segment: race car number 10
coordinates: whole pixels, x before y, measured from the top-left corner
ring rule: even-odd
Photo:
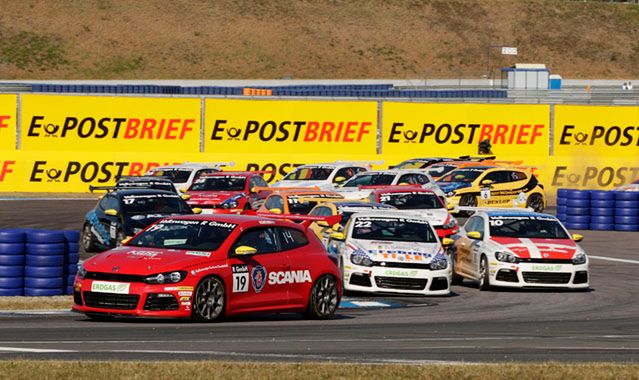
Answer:
[[[248,285],[249,281],[248,266],[246,265],[233,265],[232,269],[233,271],[233,293],[245,292],[249,291],[248,290]]]

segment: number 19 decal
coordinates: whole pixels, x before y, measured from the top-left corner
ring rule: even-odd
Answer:
[[[232,265],[233,277],[233,292],[236,293],[244,292],[248,292],[249,276],[248,265]]]

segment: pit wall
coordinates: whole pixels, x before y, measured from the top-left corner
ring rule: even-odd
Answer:
[[[391,101],[352,101],[245,99],[38,95],[24,95],[0,95],[0,192],[86,192],[89,185],[112,185],[116,176],[142,174],[151,167],[187,161],[205,162],[235,161],[234,170],[272,170],[264,176],[271,181],[276,180],[296,166],[307,163],[347,160],[385,161],[373,167],[384,168],[414,157],[476,155],[479,141],[491,139],[492,152],[500,160],[521,161],[521,166],[532,166],[545,187],[550,205],[555,203],[556,188],[609,189],[639,179],[639,106],[604,106],[481,104],[437,104]]]

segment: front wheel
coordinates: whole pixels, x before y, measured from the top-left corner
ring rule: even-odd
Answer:
[[[488,262],[486,256],[482,256],[481,261],[480,259],[479,278],[479,289],[480,291],[484,291],[489,290],[491,286],[490,283],[489,275]]]
[[[544,209],[544,202],[542,196],[538,194],[532,194],[528,199],[527,204],[526,202],[526,207],[532,208],[535,212],[542,212]]]
[[[118,230],[116,234],[115,243],[115,247],[118,247],[122,246],[123,242],[126,238],[126,236],[122,230]]]
[[[86,223],[82,230],[82,236],[81,240],[84,251],[88,253],[95,252],[97,251],[96,242],[95,238],[91,230],[90,224]]]
[[[327,319],[331,317],[337,309],[339,301],[338,288],[336,279],[330,275],[323,275],[314,284],[309,297],[309,302],[308,309],[306,313],[306,317],[312,319]]]
[[[473,195],[467,194],[461,197],[459,201],[459,206],[464,207],[477,207],[478,205],[477,197]],[[466,211],[461,211],[460,210],[459,215],[464,216],[469,216],[473,213],[472,212]]]
[[[200,282],[195,292],[193,299],[192,319],[203,322],[213,322],[223,315],[225,308],[225,289],[223,283],[217,277],[207,277]]]

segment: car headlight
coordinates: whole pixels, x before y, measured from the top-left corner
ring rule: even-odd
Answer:
[[[361,266],[372,266],[373,262],[371,258],[367,255],[365,251],[358,249],[351,254],[350,259],[353,264]]]
[[[84,267],[83,264],[78,264],[77,278],[82,279],[84,279],[87,273],[87,271]]]
[[[145,283],[150,284],[160,284],[177,283],[185,279],[187,275],[187,271],[175,271],[171,272],[168,272],[156,274],[149,276],[145,277]]]
[[[233,196],[224,201],[220,204],[221,207],[227,209],[233,208],[237,208],[239,206],[239,202],[237,201],[242,198],[243,194],[239,194],[234,196]]]
[[[454,191],[450,191],[444,194],[448,197],[451,197],[455,195],[455,192]]]
[[[585,253],[577,253],[572,259],[573,264],[583,264],[586,262],[587,258]]]
[[[519,263],[519,258],[516,256],[510,253],[504,252],[497,252],[496,251],[495,256],[498,261],[512,263]]]
[[[438,254],[431,260],[430,265],[430,269],[433,270],[442,270],[447,268],[448,266],[448,261],[445,256],[442,255],[442,254]]]
[[[449,229],[453,228],[457,226],[457,220],[452,217],[451,217],[448,223],[444,224],[442,228]]]

